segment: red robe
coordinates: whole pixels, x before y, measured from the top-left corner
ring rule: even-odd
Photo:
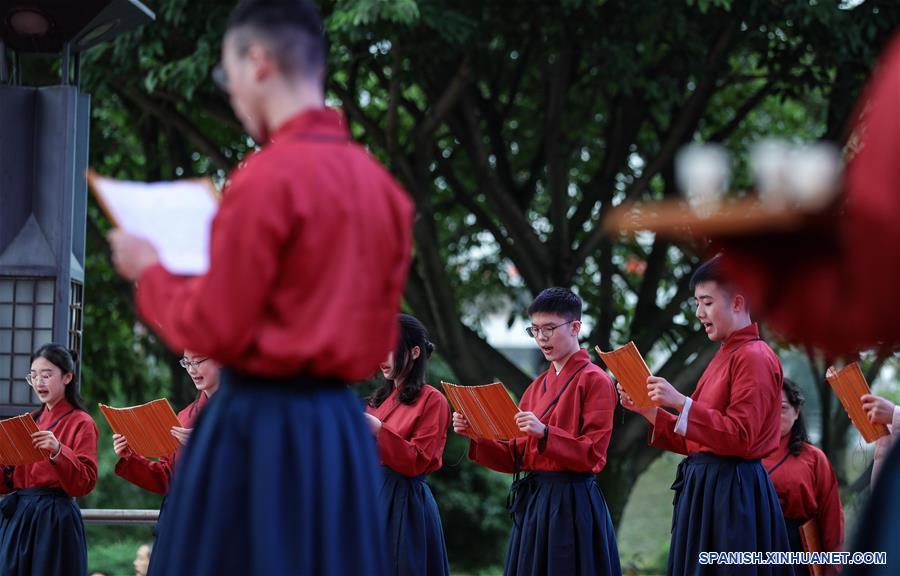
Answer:
[[[497,442],[480,439],[470,441],[469,459],[497,471],[509,473],[515,472],[515,452],[522,454],[521,469],[529,471],[567,471],[600,473],[605,466],[607,450],[611,436],[617,397],[613,383],[603,370],[591,362],[587,351],[579,350],[566,363],[558,376],[552,366],[529,385],[519,404],[520,410],[533,412],[549,429],[546,439],[528,436],[508,442]]]
[[[0,483],[0,492],[4,493],[25,488],[60,488],[73,497],[82,497],[91,492],[96,484],[98,471],[97,462],[98,428],[89,414],[74,407],[63,398],[51,411],[46,406],[35,422],[40,430],[52,430],[61,445],[61,451],[54,460],[47,459],[33,464],[15,466],[11,478],[5,478],[6,482]],[[12,490],[8,484],[11,479]],[[12,468],[7,466],[4,472]]]
[[[804,443],[799,455],[789,455],[788,444],[790,436],[788,435],[781,439],[777,451],[763,459],[763,465],[769,473],[779,498],[785,519],[807,520],[816,516],[821,532],[823,551],[828,552],[840,550],[843,543],[844,527],[844,518],[835,474],[825,454],[812,444]]]
[[[139,454],[135,454],[127,458],[120,458],[115,467],[115,474],[144,489],[159,494],[167,494],[173,473],[181,452],[180,447],[174,454],[162,457],[158,460],[151,460]],[[192,429],[197,418],[208,400],[207,394],[201,392],[196,400],[178,413],[177,417],[182,427]]]
[[[301,374],[355,382],[370,376],[396,344],[398,326],[396,316],[411,256],[413,205],[404,191],[374,158],[352,141],[341,113],[328,109],[312,109],[295,116],[280,127],[262,150],[249,157],[232,173],[210,233],[210,269],[205,275],[190,279],[172,275],[157,264],[144,271],[137,286],[136,300],[142,316],[173,350],[192,349],[240,372],[261,377],[283,377]]]
[[[815,345],[835,354],[853,352],[873,346],[900,343],[900,306],[894,305],[900,288],[900,167],[898,152],[900,146],[900,35],[887,48],[877,70],[858,103],[858,118],[854,131],[857,142],[852,147],[858,151],[847,166],[840,221],[817,236],[810,234],[747,235],[719,240],[725,252],[726,270],[748,298],[750,308],[770,326],[789,339]]]
[[[449,404],[441,392],[429,385],[425,385],[412,405],[407,405],[399,402],[397,388],[378,408],[367,406],[366,411],[382,421],[382,426],[377,435],[378,452],[382,463],[400,474],[411,477],[434,472],[440,469],[450,420]]]
[[[689,412],[686,436],[675,434],[674,429],[678,417],[660,408],[650,432],[650,445],[683,454],[694,452],[710,452],[718,455],[752,459],[763,458],[777,449],[780,435],[780,412],[783,375],[780,361],[768,345],[760,340],[757,325],[752,325],[734,332],[724,341],[701,377],[691,398],[693,402]]]

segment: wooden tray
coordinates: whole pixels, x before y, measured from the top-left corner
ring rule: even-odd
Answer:
[[[642,203],[625,203],[611,210],[603,222],[603,229],[610,234],[633,235],[642,231],[652,231],[661,236],[679,238],[703,236],[714,237],[750,236],[760,234],[787,233],[814,228],[826,228],[831,219],[832,211],[813,213],[796,208],[772,209],[763,206],[759,200],[752,196],[724,201],[716,211],[708,215],[700,215],[684,201],[671,199]]]

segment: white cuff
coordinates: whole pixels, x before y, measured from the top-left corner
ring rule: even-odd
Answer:
[[[690,409],[692,405],[692,399],[686,396],[683,408],[676,422],[674,429],[674,433],[682,436],[686,436]]]

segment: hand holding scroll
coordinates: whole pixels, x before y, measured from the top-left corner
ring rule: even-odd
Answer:
[[[673,408],[680,411],[684,406],[686,397],[675,389],[665,378],[650,376],[647,380],[647,388],[650,399],[658,403],[662,406]]]
[[[515,415],[516,423],[520,430],[527,433],[528,435],[536,437],[541,437],[544,435],[546,427],[537,417],[533,412],[520,412]]]
[[[892,424],[893,416],[895,405],[890,401],[882,397],[871,394],[863,394],[860,399],[867,417],[870,422],[888,425]]]
[[[639,408],[623,388],[620,383],[616,385],[620,400],[621,405],[628,410],[639,414],[649,421],[651,424],[655,421],[656,413],[658,408],[654,406],[646,408]]]
[[[177,439],[182,446],[186,444],[192,432],[193,428],[188,428],[173,426],[170,431],[173,437]]]
[[[132,457],[135,454],[129,445],[125,436],[120,434],[113,434],[113,447],[116,454],[118,457],[125,459]]]
[[[123,277],[132,282],[138,280],[145,269],[159,262],[159,254],[156,248],[147,240],[120,229],[114,229],[108,234],[107,238],[110,244],[112,253],[112,261],[118,273]]]
[[[458,412],[454,412],[452,418],[453,428],[455,433],[474,439],[476,436],[465,416]]]
[[[55,436],[52,431],[46,430],[42,430],[31,434],[32,441],[35,448],[49,451],[51,455],[56,455],[61,448],[61,444]]]

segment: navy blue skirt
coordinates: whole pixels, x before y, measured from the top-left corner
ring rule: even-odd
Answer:
[[[515,482],[511,490],[510,510],[513,517],[513,524],[507,556],[505,572],[506,576],[547,576],[556,575],[579,576],[619,576],[621,572],[614,530],[604,498],[592,474],[568,472],[529,472],[524,478]]]
[[[84,526],[80,511],[74,500],[62,490],[45,488],[20,489],[8,495],[0,503],[0,575],[5,576],[84,576],[87,572],[87,555]]]
[[[404,476],[387,467],[382,467],[384,475],[379,497],[385,516],[387,533],[392,554],[390,574],[403,576],[449,576],[449,566],[439,510],[424,475],[413,477]]]
[[[374,439],[364,419],[362,408],[353,391],[340,383],[301,378],[275,381],[245,377],[223,368],[220,389],[201,414],[177,468],[162,520],[150,570],[151,576],[341,575],[386,574],[387,553],[379,515],[378,488],[380,478]]]
[[[676,480],[672,487],[675,491],[671,541],[667,571],[670,576],[693,576],[701,574],[756,575],[793,575],[791,565],[734,564],[730,565],[700,565],[699,552],[790,552],[790,546],[785,523],[777,495],[768,475],[759,460],[748,460],[705,453],[693,453],[679,464]]]

